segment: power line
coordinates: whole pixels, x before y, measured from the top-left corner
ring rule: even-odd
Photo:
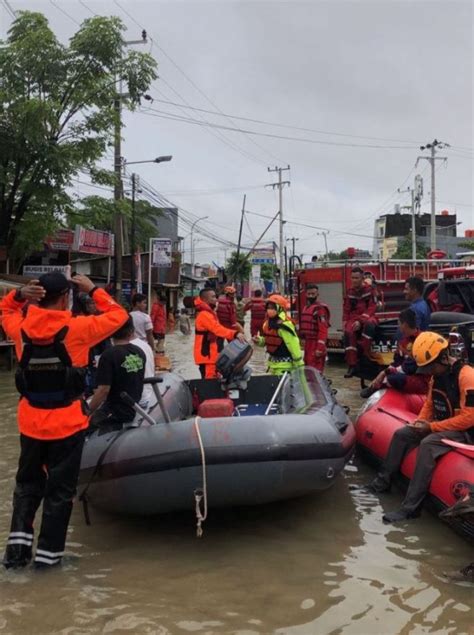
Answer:
[[[218,108],[205,94],[197,85],[158,43],[150,36],[150,39],[171,63],[191,84],[204,98],[216,108]],[[114,0],[114,2],[122,11],[126,15],[140,28],[144,28],[127,10],[122,7],[118,0]],[[164,80],[162,76],[160,76],[160,80],[168,86],[185,104],[189,105],[183,97]],[[237,150],[244,153],[254,160],[265,165],[264,161],[255,157],[246,151],[236,146],[240,150]],[[221,133],[222,137],[229,143],[233,144],[233,142],[229,142]],[[252,141],[256,145],[260,147],[256,142]],[[203,117],[203,121],[207,121]]]
[[[202,126],[208,126],[215,129],[225,130],[276,139],[328,146],[334,146],[350,148],[392,149],[400,149],[404,150],[417,149],[417,146],[380,145],[378,144],[360,144],[329,141],[269,133],[258,131],[232,127],[220,124],[205,122],[188,117],[183,117],[166,111],[162,111],[148,107],[143,109],[143,107],[138,110],[142,114],[159,118]]]
[[[208,132],[213,136],[246,158],[256,162],[261,165],[265,165],[265,162],[249,152],[224,135],[221,131],[214,131],[207,129]],[[160,75],[160,81],[163,83],[186,104],[188,103],[184,97],[177,91]],[[200,120],[204,123],[211,125],[211,122],[201,116]]]
[[[15,11],[10,5],[8,1],[9,0],[3,0],[4,5],[7,11],[12,17],[15,20],[17,16]]]
[[[342,234],[349,235],[357,237],[369,238],[373,239],[373,235],[368,235],[351,232],[348,232],[340,230],[336,230],[325,227],[317,226],[309,224],[291,220],[286,220],[285,222],[290,225],[294,225],[318,230],[323,231],[328,231],[335,234]],[[246,213],[264,218],[270,219],[274,217],[246,210]]]
[[[81,5],[89,11],[92,15],[97,16],[98,14],[93,11],[83,0],[78,0]]]
[[[78,26],[80,27],[81,26],[79,22],[73,17],[68,13],[53,0],[49,0],[50,4],[52,5],[67,17]]]
[[[231,119],[240,120],[269,126],[315,133],[324,135],[345,137],[349,138],[402,143],[413,145],[421,143],[418,141],[412,141],[389,138],[385,138],[363,135],[357,135],[331,131],[326,131],[307,127],[303,127],[258,119],[249,117],[227,114],[221,111],[213,111],[192,106],[186,106],[186,109],[225,117]],[[180,105],[175,102],[156,98],[155,101],[166,104],[179,107]]]

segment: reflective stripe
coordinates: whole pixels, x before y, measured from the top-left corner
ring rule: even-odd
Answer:
[[[327,343],[323,340],[318,340],[318,343],[320,343],[324,345]]]
[[[351,350],[357,351],[357,348],[355,347],[349,346],[345,348],[346,351]]]
[[[37,554],[51,558],[60,557],[64,555],[64,551],[58,552],[51,552],[46,550],[38,549],[37,548],[36,554]]]
[[[35,562],[39,562],[44,563],[49,565],[53,565],[59,563],[61,558],[55,558],[55,559],[38,556],[36,556],[34,560]]]
[[[19,544],[28,546],[32,546],[33,542],[33,539],[29,540],[22,538],[11,538],[7,540],[7,545],[12,545]]]
[[[365,333],[363,333],[362,336],[363,337],[367,339],[372,340],[373,338],[373,337]]]
[[[33,533],[22,532],[20,531],[18,532],[11,532],[10,531],[9,538],[18,537],[29,538],[33,539]]]

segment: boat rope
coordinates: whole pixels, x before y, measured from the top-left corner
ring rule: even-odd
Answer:
[[[202,439],[199,425],[202,417],[196,416],[194,421],[194,425],[196,432],[201,454],[202,476],[202,487],[194,489],[195,503],[195,510],[197,522],[196,531],[197,538],[202,538],[203,532],[202,525],[206,519],[208,514],[207,495],[207,485],[206,462],[205,450]],[[203,504],[203,508],[201,511],[201,501]]]

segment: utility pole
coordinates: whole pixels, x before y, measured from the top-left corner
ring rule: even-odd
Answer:
[[[327,236],[329,232],[329,230],[322,230],[321,232],[317,232],[316,236],[317,235],[322,235],[324,239],[325,247],[325,253],[326,261],[328,261],[328,249]]]
[[[132,194],[132,208],[131,231],[131,292],[132,296],[136,285],[136,266],[135,262],[136,252],[136,193],[139,186],[139,176],[133,172],[131,176]]]
[[[424,150],[429,149],[431,153],[430,157],[423,156],[419,156],[415,165],[415,168],[421,159],[427,160],[431,166],[431,216],[430,239],[431,249],[432,251],[436,249],[436,223],[435,200],[435,161],[440,160],[446,162],[448,157],[437,157],[436,154],[437,148],[442,149],[451,146],[447,143],[438,141],[436,138],[434,141],[423,146],[420,146],[420,150]]]
[[[412,260],[415,261],[417,257],[416,234],[416,228],[415,205],[415,189],[410,187],[404,190],[398,189],[399,193],[411,193],[411,205],[403,206],[402,205],[401,209],[407,209],[411,210],[412,218],[412,227],[411,231],[412,235]]]
[[[284,294],[285,282],[285,274],[284,245],[283,227],[284,223],[283,216],[283,201],[282,190],[285,185],[290,186],[290,180],[282,181],[282,171],[290,171],[290,164],[285,168],[278,167],[268,168],[268,172],[278,172],[278,182],[267,185],[273,189],[278,188],[279,192],[279,259],[280,271],[279,282],[280,292]]]
[[[236,279],[236,283],[238,283],[238,273],[240,273],[240,256],[243,225],[245,213],[246,195],[244,193],[242,206],[239,232],[237,249],[236,264],[237,262]],[[241,289],[238,290],[241,291]]]
[[[122,105],[122,100],[129,95],[121,92],[121,79],[118,77],[119,87],[114,102],[115,121],[114,128],[114,166],[115,180],[114,191],[115,211],[113,224],[114,228],[115,249],[114,268],[115,296],[119,302],[122,298],[123,276],[122,260],[123,254],[123,215],[120,208],[120,202],[123,197],[122,166],[121,137],[122,121],[121,117]],[[144,29],[141,40],[123,41],[122,46],[147,43],[147,34]]]

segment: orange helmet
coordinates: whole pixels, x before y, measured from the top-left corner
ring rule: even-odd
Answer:
[[[442,352],[448,349],[450,343],[443,337],[437,333],[429,331],[425,331],[418,336],[413,344],[412,354],[418,367],[421,368],[426,367],[436,361]]]
[[[227,294],[235,294],[236,292],[236,290],[234,286],[229,285],[224,288],[224,293]]]
[[[272,303],[276,305],[281,309],[285,311],[289,309],[290,308],[290,304],[288,300],[283,296],[278,294],[272,294],[272,295],[268,297],[266,302],[268,303]]]

